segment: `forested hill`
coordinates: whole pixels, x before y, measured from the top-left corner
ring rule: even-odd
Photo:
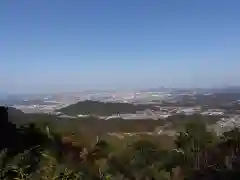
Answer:
[[[18,126],[19,126],[34,122],[48,121],[50,122],[56,119],[55,116],[49,116],[48,114],[40,113],[27,114],[20,110],[13,107],[7,107],[8,121]]]
[[[95,101],[83,101],[75,104],[70,105],[59,110],[57,110],[61,112],[68,115],[88,114],[95,115],[100,115],[105,116],[120,113],[134,113],[137,111],[141,111],[151,107],[150,105],[135,105],[127,103],[107,103]]]
[[[26,114],[20,110],[12,107],[8,107],[7,109],[8,113],[8,117],[9,121],[15,124],[21,124],[26,122]]]

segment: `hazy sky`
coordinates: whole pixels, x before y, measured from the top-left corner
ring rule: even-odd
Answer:
[[[62,0],[22,0],[16,1],[0,0],[0,92],[21,92],[74,91],[91,88],[137,88],[162,86],[187,87],[195,86],[200,87],[230,85],[240,85],[240,0],[234,0],[109,0],[74,0],[70,1]]]

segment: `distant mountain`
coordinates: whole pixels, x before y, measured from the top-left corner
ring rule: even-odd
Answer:
[[[231,86],[224,88],[221,90],[220,89],[221,92],[230,93],[240,93],[240,86]]]
[[[168,92],[171,90],[169,88],[161,87],[158,87],[154,88],[150,88],[141,90],[140,92]]]
[[[228,86],[230,87],[216,88],[205,88],[199,89],[201,88],[196,89],[196,92],[203,93],[240,93],[240,86]]]
[[[240,86],[227,86],[229,87],[215,88],[168,88],[164,87],[152,88],[142,90],[141,92],[167,92],[178,93],[189,92],[206,93],[240,93]]]

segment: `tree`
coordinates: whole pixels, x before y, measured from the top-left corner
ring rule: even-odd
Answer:
[[[197,121],[193,121],[191,122],[186,124],[185,129],[185,131],[179,133],[175,142],[177,148],[175,152],[178,152],[178,158],[176,158],[178,162],[174,163],[176,167],[178,164],[181,168],[182,173],[187,176],[191,176],[191,173],[196,170],[198,170],[202,168],[201,166],[205,166],[206,162],[201,159],[202,155],[202,151],[203,151],[211,146],[215,140],[215,136],[212,132],[208,132],[206,128],[205,124],[202,123]]]

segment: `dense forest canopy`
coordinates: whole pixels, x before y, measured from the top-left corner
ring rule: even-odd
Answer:
[[[72,180],[76,179],[99,180],[168,180],[172,179],[177,180],[238,180],[240,176],[240,153],[239,149],[240,139],[240,133],[237,128],[218,136],[212,132],[207,131],[206,125],[201,121],[193,119],[184,123],[184,128],[174,138],[167,135],[142,135],[121,137],[98,133],[94,133],[98,128],[92,128],[92,131],[76,128],[79,121],[75,120],[61,121],[49,121],[43,117],[54,118],[51,116],[42,116],[39,120],[39,115],[36,115],[37,119],[28,122],[21,125],[17,126],[9,121],[7,109],[3,107],[0,108],[1,122],[1,134],[0,138],[1,144],[0,148],[1,152],[0,161],[1,179],[9,180],[16,179],[32,180],[39,179],[67,179]],[[109,130],[115,131],[117,126],[121,126],[122,120],[116,120],[113,126],[109,125]],[[142,121],[132,121],[132,128],[138,125],[141,127],[147,125]],[[83,125],[99,122],[96,126],[101,126],[100,120],[93,119],[88,122],[84,121]],[[61,127],[67,127],[68,133]],[[150,126],[157,126],[160,124],[153,124]],[[152,123],[158,121],[148,121]],[[60,126],[56,126],[58,122]]]

